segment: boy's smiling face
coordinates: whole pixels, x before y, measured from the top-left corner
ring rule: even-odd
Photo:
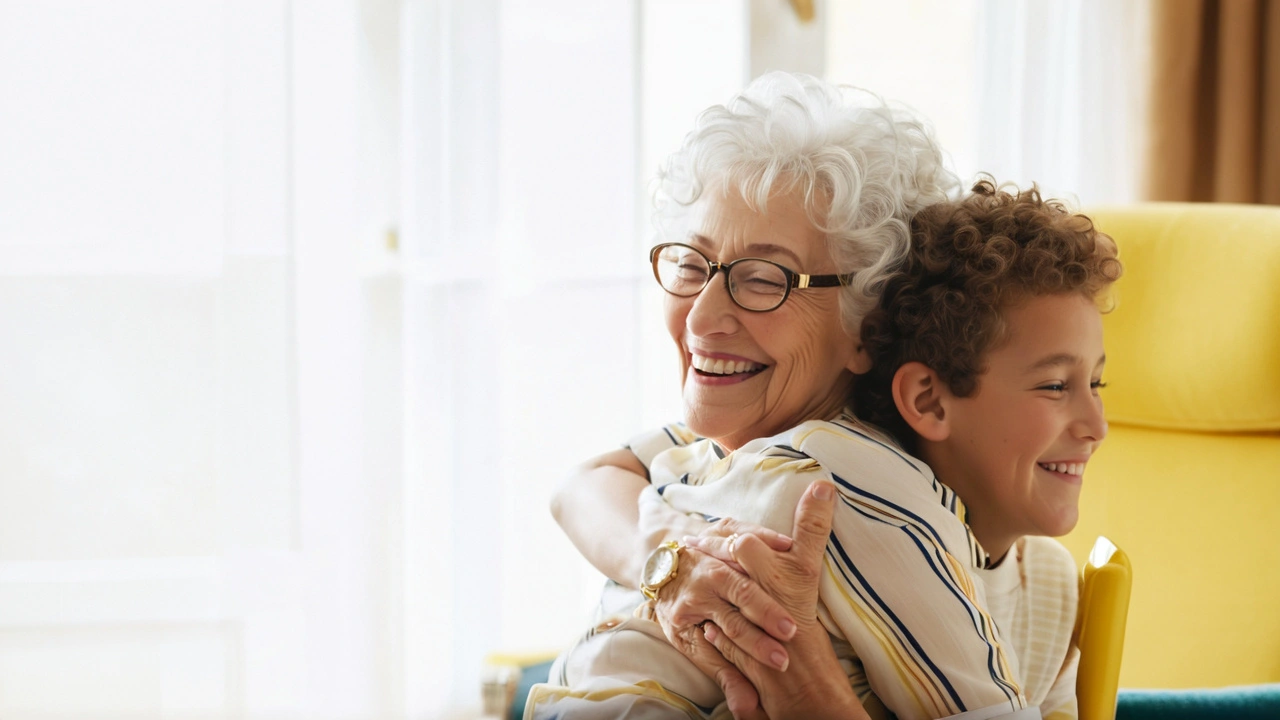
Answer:
[[[1027,534],[1061,536],[1077,524],[1079,499],[1086,463],[1108,432],[1098,391],[1104,360],[1101,314],[1092,300],[1079,294],[1035,296],[1002,313],[1006,324],[1005,342],[985,355],[985,368],[974,393],[961,399],[944,391],[948,431],[946,438],[926,443],[928,459],[941,479],[959,494],[970,510],[970,524],[976,536],[993,558],[1000,558],[1017,538]]]

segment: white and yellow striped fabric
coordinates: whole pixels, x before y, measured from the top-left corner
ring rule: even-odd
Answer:
[[[711,441],[694,438],[679,425],[634,440],[629,446],[650,470],[651,487],[642,496],[642,502],[664,502],[685,513],[698,513],[707,518],[732,517],[789,534],[798,500],[811,482],[824,478],[836,484],[840,499],[827,551],[818,612],[855,687],[869,708],[881,705],[899,719],[942,718],[1040,717],[1037,706],[1028,706],[1015,671],[1016,663],[988,613],[983,582],[977,572],[988,560],[964,523],[965,508],[955,493],[935,479],[929,468],[847,414],[834,421],[812,421],[774,437],[753,441],[729,455]],[[642,627],[648,620],[633,618],[615,629],[596,632],[573,648],[553,671],[552,678],[568,688],[536,687],[527,706],[526,719],[588,717],[722,717],[725,711],[717,688],[703,686],[696,697],[684,695],[667,703],[653,688],[671,689],[686,684],[688,674],[702,674],[668,646],[671,654],[638,668],[634,646],[638,638],[662,639],[661,631]],[[608,679],[613,662],[626,666],[625,671]],[[618,702],[618,710],[591,706],[595,702]],[[626,705],[648,704],[644,713]]]

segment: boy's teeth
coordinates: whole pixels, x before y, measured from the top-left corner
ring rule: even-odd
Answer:
[[[1050,471],[1079,476],[1083,473],[1084,463],[1039,463],[1040,466]]]

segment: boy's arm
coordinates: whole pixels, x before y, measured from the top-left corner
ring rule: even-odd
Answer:
[[[650,552],[664,541],[700,533],[708,524],[704,520],[688,516],[663,503],[640,503],[640,494],[649,485],[646,467],[630,449],[624,448],[600,455],[580,465],[572,475],[564,481],[553,495],[551,509],[554,518],[582,555],[595,567],[608,577],[624,586],[635,589],[645,560]]]

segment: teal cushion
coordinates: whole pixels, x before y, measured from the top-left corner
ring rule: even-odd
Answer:
[[[534,684],[547,682],[553,660],[542,663],[523,667],[519,685],[514,696],[508,720],[522,720],[529,691]]]
[[[1200,720],[1218,718],[1228,718],[1244,720],[1274,720],[1280,717],[1280,683],[1215,689],[1179,690],[1139,690],[1121,689],[1118,696],[1116,720]],[[535,684],[547,681],[552,662],[548,662],[524,667],[509,716],[510,720],[522,720],[529,689]]]
[[[1268,684],[1213,689],[1179,690],[1119,690],[1116,720],[1201,720],[1217,718],[1240,720],[1274,720],[1280,717],[1280,684]]]

